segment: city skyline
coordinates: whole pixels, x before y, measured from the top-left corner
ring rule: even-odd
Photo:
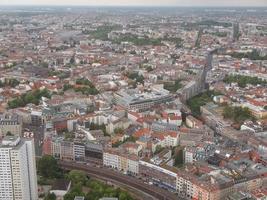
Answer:
[[[248,0],[227,0],[223,1],[217,0],[200,0],[202,1],[194,0],[165,0],[167,1],[159,0],[146,0],[145,2],[140,0],[132,0],[128,1],[122,0],[113,0],[112,2],[108,0],[101,0],[97,1],[93,0],[76,0],[78,1],[70,0],[63,1],[61,0],[26,0],[22,2],[19,0],[4,0],[0,2],[0,5],[77,5],[100,6],[182,6],[203,7],[207,6],[212,7],[225,7],[229,6],[236,7],[263,7],[267,6],[267,2],[264,0],[258,0],[254,1]]]
[[[99,0],[0,0],[0,200],[100,200],[109,199],[120,200],[183,199],[220,200],[267,199],[267,7],[267,0],[209,0]]]

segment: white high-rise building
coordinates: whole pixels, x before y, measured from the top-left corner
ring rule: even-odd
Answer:
[[[36,168],[35,156],[34,141],[31,139],[22,139],[17,136],[6,136],[2,141],[0,145],[0,200],[38,200],[38,194]]]

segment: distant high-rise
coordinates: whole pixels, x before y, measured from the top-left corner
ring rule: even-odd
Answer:
[[[37,186],[37,182],[36,167],[35,156],[34,143],[32,139],[22,139],[17,136],[6,136],[2,141],[0,145],[0,200],[38,200]]]
[[[235,42],[239,40],[240,33],[239,32],[239,23],[234,23],[233,26],[233,41]]]

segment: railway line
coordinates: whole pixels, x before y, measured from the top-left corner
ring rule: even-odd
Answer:
[[[176,200],[180,199],[179,197],[174,194],[163,189],[155,186],[146,184],[140,180],[136,178],[125,175],[107,168],[100,168],[93,166],[89,165],[63,161],[59,161],[59,165],[62,169],[67,170],[81,170],[85,172],[90,176],[94,177],[94,176],[103,180],[110,181],[114,180],[115,181],[121,183],[130,187],[138,190],[151,196],[155,199],[162,200]]]

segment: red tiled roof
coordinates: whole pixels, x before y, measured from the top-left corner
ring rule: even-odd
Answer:
[[[145,128],[141,129],[137,131],[132,135],[137,138],[138,138],[145,135],[150,135],[150,130],[148,128]]]

